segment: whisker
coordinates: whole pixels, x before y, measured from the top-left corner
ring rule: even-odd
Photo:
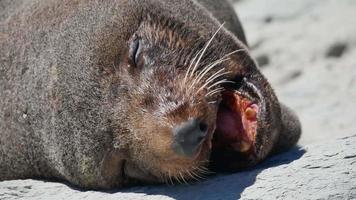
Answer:
[[[212,64],[208,65],[207,69],[205,69],[198,75],[200,79],[201,77],[199,76],[203,76],[209,71],[215,66],[230,59],[231,58],[227,58],[233,54],[243,51],[247,51],[244,49],[239,49],[234,51],[233,51],[225,55],[219,59],[213,62]],[[203,74],[204,72],[204,75]]]
[[[168,170],[168,176],[170,181],[173,186],[174,184],[174,182],[173,182],[170,170]]]
[[[220,69],[219,71],[215,73],[211,76],[208,78],[204,84],[204,85],[201,86],[196,93],[197,93],[203,89],[209,84],[213,81],[220,77],[229,73],[231,73],[230,71],[228,72],[222,72],[226,69]]]
[[[204,166],[202,166],[201,169],[203,171],[207,174],[213,174],[212,170],[211,172],[210,170],[211,169],[209,169]]]
[[[229,73],[227,72],[222,72],[226,69],[224,68],[222,68],[216,72],[209,77],[205,80],[205,83],[209,83],[210,81],[215,79],[215,76],[220,76],[222,74]]]
[[[216,93],[218,93],[224,91],[225,89],[221,87],[220,87],[218,88],[217,88],[209,92],[205,95],[206,97],[214,95]]]
[[[212,173],[209,173],[211,172],[201,169],[200,168],[199,173],[203,176],[204,176],[205,179],[206,177],[207,176]]]
[[[202,49],[200,50],[199,50],[191,61],[189,66],[185,74],[183,81],[184,84],[186,84],[186,82],[187,78],[192,66],[193,66],[194,61],[195,61],[200,53],[201,53]]]
[[[182,173],[183,172],[179,172],[179,174],[183,181],[186,185],[190,185],[189,184],[185,179]]]
[[[197,77],[193,83],[192,85],[193,85],[200,81],[205,75],[206,74],[212,69],[219,64],[220,64],[225,61],[229,60],[228,58],[226,59],[224,59],[216,61],[202,70],[197,76]]]
[[[175,176],[173,177],[179,184],[183,184],[182,183],[179,178],[180,177]]]
[[[217,34],[221,29],[224,26],[225,22],[221,24],[217,30],[212,36],[206,44],[197,61],[195,64],[194,68],[193,69],[190,74],[190,77],[192,77],[196,70],[198,66],[199,65],[202,58],[207,49],[210,45],[213,40]]]
[[[167,175],[163,175],[163,177],[165,184],[170,185],[171,185],[168,180],[168,176]]]
[[[195,181],[199,181],[199,179],[198,179],[188,170],[186,170],[186,172],[190,177],[192,179]]]
[[[231,73],[231,71],[227,71],[229,72],[225,72],[220,74],[215,75],[212,79],[205,83],[204,86],[205,87],[209,84],[216,80],[218,78],[224,75]]]
[[[206,178],[202,176],[199,174],[199,168],[194,168],[195,171],[192,171],[192,173],[195,175],[195,177],[197,177],[198,179],[203,180]],[[197,173],[195,171],[197,171]],[[198,173],[198,174],[197,173]]]
[[[230,59],[231,58],[227,58],[233,54],[243,51],[247,51],[244,49],[239,49],[234,51],[233,51],[225,55],[212,63],[202,70],[203,71],[198,74],[199,79],[200,79],[208,72],[214,67],[217,65]]]
[[[231,58],[227,58],[233,54],[243,51],[247,51],[244,49],[239,49],[234,51],[233,51],[225,55],[219,59],[210,64],[201,71],[197,76],[191,85],[189,89],[190,89],[197,83],[210,71],[216,66],[221,63],[226,61],[230,59]],[[208,85],[206,84],[203,85],[205,86],[200,87],[196,93],[197,93],[203,89]],[[211,77],[210,77],[205,81],[212,81]],[[227,74],[231,72],[229,72],[224,74],[219,75],[219,77]],[[219,73],[218,72],[212,75],[213,76]],[[217,78],[216,76],[213,80]],[[222,71],[221,69],[218,71]],[[224,71],[224,68],[223,69]]]
[[[238,49],[231,52],[227,54],[220,58],[220,59],[224,59],[229,56],[236,53],[241,52],[248,51],[246,49],[240,48],[242,49]]]
[[[210,89],[217,85],[224,83],[235,83],[232,81],[228,81],[227,79],[223,79],[223,80],[218,81],[208,87],[208,89]]]
[[[160,179],[164,181],[165,184],[166,182],[165,177],[163,173],[160,173],[159,176]]]

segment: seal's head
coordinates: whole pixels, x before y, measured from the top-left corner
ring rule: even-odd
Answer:
[[[280,129],[280,109],[278,101],[269,84],[256,67],[255,63],[248,54],[245,46],[221,26],[217,31],[205,35],[171,19],[160,19],[149,17],[143,19],[137,30],[129,39],[127,51],[119,67],[119,95],[115,110],[120,131],[117,135],[118,148],[127,149],[127,156],[124,171],[126,175],[140,180],[165,182],[175,180],[184,180],[198,177],[209,164],[215,169],[223,169],[234,170],[255,164],[267,156],[271,149]]]

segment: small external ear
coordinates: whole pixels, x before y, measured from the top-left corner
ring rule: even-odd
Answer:
[[[281,102],[281,108],[282,126],[281,130],[279,134],[279,138],[274,148],[273,152],[276,153],[282,152],[287,150],[295,146],[299,139],[301,135],[301,125],[299,120],[294,111],[293,111],[289,108],[283,104]]]

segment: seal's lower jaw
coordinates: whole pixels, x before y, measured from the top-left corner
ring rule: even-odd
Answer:
[[[222,100],[219,106],[217,115],[216,128],[213,138],[212,145],[212,153],[211,157],[213,168],[223,168],[228,170],[241,168],[246,164],[253,160],[256,155],[256,147],[255,149],[257,130],[257,119],[259,112],[259,105],[237,91],[231,91],[227,90],[222,95]]]
[[[185,157],[178,155],[171,154],[168,159],[160,159],[156,160],[157,168],[151,170],[152,175],[156,176],[158,182],[165,183],[170,185],[172,184],[185,183],[189,181],[197,181],[201,179],[205,176],[204,174],[208,173],[207,167],[209,163],[209,156],[211,152],[209,147],[209,143],[207,140],[202,143],[197,151],[193,157]]]

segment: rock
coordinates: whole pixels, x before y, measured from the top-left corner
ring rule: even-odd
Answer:
[[[288,73],[282,78],[281,79],[278,83],[280,85],[284,85],[296,79],[301,76],[303,72],[299,70],[294,70],[296,71],[291,71]]]
[[[328,49],[328,50],[326,54],[326,57],[333,57],[338,58],[342,56],[347,49],[347,45],[345,43],[339,42],[334,44]]]
[[[270,63],[270,61],[268,55],[264,54],[258,56],[257,55],[256,60],[258,64],[260,68],[261,66],[261,68],[264,67]]]
[[[271,84],[279,99],[295,111],[300,119],[303,129],[303,133],[300,141],[301,145],[308,145],[321,140],[347,136],[356,130],[356,112],[344,112],[356,107],[356,91],[355,87],[356,81],[356,28],[355,24],[356,14],[356,0],[337,1],[333,0],[279,0],[249,0],[240,2],[235,5],[252,51],[252,55],[268,55],[270,63],[260,69]],[[272,17],[272,23],[265,23],[265,19]],[[327,54],[331,55],[336,57],[328,57]]]
[[[264,18],[264,22],[267,24],[272,22],[273,21],[273,17],[272,16],[268,16]]]
[[[322,142],[302,147],[297,147],[286,153],[274,156],[270,158],[255,168],[248,171],[232,174],[221,174],[208,178],[206,181],[189,185],[169,186],[150,186],[129,188],[124,190],[118,191],[103,192],[99,191],[85,191],[60,183],[32,180],[22,180],[6,181],[0,182],[0,199],[16,199],[20,198],[33,199],[148,199],[236,199],[345,199],[356,199],[356,152],[354,148],[356,141],[356,135]]]

